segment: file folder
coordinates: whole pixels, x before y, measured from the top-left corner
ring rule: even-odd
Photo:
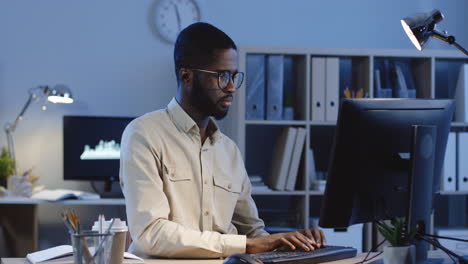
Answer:
[[[339,58],[326,58],[326,76],[325,97],[326,101],[325,116],[325,121],[331,121],[336,122],[338,117],[339,99],[339,83],[340,79],[339,70]]]
[[[455,95],[456,103],[456,111],[455,115],[456,121],[461,122],[468,122],[468,64],[464,64],[460,69],[456,89],[456,97]]]
[[[326,58],[320,57],[312,57],[311,78],[311,83],[312,87],[311,100],[312,104],[311,111],[311,116],[313,121],[325,121],[325,62]]]
[[[281,120],[283,111],[282,107],[283,103],[283,94],[284,72],[284,55],[269,55],[267,58],[267,92],[266,90],[267,98],[267,105],[266,114],[267,120]]]
[[[445,157],[444,161],[442,178],[441,185],[441,191],[456,191],[456,132],[449,132],[448,139],[446,149]]]
[[[247,55],[246,82],[247,97],[246,102],[246,120],[265,120],[265,55]]]
[[[462,133],[458,133],[458,163],[457,161],[458,167],[457,175],[458,177],[458,190],[461,191],[468,191],[468,161],[467,163],[468,157],[468,133],[464,132],[460,132]]]

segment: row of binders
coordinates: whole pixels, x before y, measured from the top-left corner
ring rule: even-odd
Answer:
[[[468,155],[468,133],[464,132],[457,133],[455,132],[450,132],[448,138],[444,162],[441,185],[441,191],[468,191],[468,162],[466,162]]]
[[[267,183],[269,187],[275,190],[284,191],[284,190],[291,191],[295,189],[296,182],[300,164],[301,157],[306,141],[306,128],[300,127],[285,127],[282,131],[275,145],[272,160],[271,172]]]
[[[246,103],[246,120],[290,120],[294,119],[293,98],[294,94],[293,89],[294,84],[293,71],[293,59],[291,56],[275,55],[249,54],[246,59],[247,64],[246,87],[247,92]]]
[[[312,57],[311,62],[311,87],[312,85],[311,100],[312,104],[311,111],[311,117],[313,121],[329,121],[336,122],[338,116],[339,98],[340,66],[339,58],[335,57]]]

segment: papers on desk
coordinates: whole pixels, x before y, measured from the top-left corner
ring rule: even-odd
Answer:
[[[68,245],[62,245],[43,250],[28,254],[26,257],[29,262],[33,264],[37,264],[45,262],[52,263],[73,263],[73,250],[72,246]],[[124,259],[123,263],[126,264],[140,263],[144,263],[144,260],[133,254],[126,252],[125,251],[124,255]],[[90,248],[92,254],[94,248]]]
[[[56,189],[54,190],[42,190],[38,192],[33,194],[30,199],[35,199],[51,201],[56,201],[68,199],[91,200],[101,199],[99,194],[81,191],[64,189]]]

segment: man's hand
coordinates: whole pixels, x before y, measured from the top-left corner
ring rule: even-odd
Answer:
[[[289,249],[293,250],[298,249],[302,249],[306,251],[314,250],[314,249],[326,246],[326,243],[324,235],[322,231],[313,227],[312,229],[303,229],[295,231],[296,232],[280,233],[263,237],[253,238],[247,239],[246,253],[257,253],[269,251],[280,248],[283,249]]]

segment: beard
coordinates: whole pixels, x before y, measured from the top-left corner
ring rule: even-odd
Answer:
[[[232,97],[232,95],[227,95],[214,102],[210,99],[209,92],[210,90],[203,87],[198,79],[195,74],[195,77],[193,83],[193,94],[192,92],[193,103],[196,109],[197,109],[207,116],[213,116],[216,120],[220,120],[224,118],[227,114],[229,108],[221,106],[221,101],[227,98]],[[212,90],[217,89],[216,87]]]

